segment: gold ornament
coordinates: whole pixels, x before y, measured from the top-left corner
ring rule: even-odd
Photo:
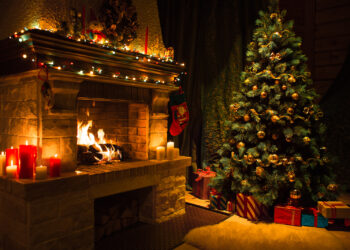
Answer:
[[[239,142],[237,145],[238,150],[239,149],[246,146],[245,145],[243,142]]]
[[[274,115],[271,117],[271,121],[274,123],[276,123],[279,119],[280,118],[276,115]]]
[[[292,141],[292,137],[288,136],[288,138],[287,136],[285,140],[288,142],[291,142]]]
[[[338,185],[333,183],[332,183],[328,185],[327,188],[328,190],[333,192],[337,191],[338,187]]]
[[[302,161],[304,159],[300,156],[297,156],[296,159],[298,161]]]
[[[250,118],[249,114],[245,114],[243,118],[245,122],[247,122],[251,119]]]
[[[295,175],[294,171],[289,171],[288,174],[288,178],[290,182],[294,182],[295,180]]]
[[[279,32],[276,32],[272,34],[275,35],[279,37],[282,37],[280,33]]]
[[[242,186],[246,186],[247,184],[247,180],[242,180],[241,183]]]
[[[247,84],[250,83],[250,79],[248,78],[243,82]]]
[[[230,107],[230,109],[234,111],[235,112],[240,108],[240,104],[238,103],[234,103],[236,104],[231,104]]]
[[[275,80],[275,85],[278,85],[280,83],[278,79]]]
[[[272,138],[273,140],[277,140],[278,139],[278,135],[276,134],[272,134]]]
[[[293,101],[294,100],[298,100],[299,98],[299,97],[298,93],[293,93],[292,96]]]
[[[266,111],[266,115],[267,114],[273,115],[274,113],[274,111],[269,109],[267,109]]]
[[[303,112],[304,114],[308,114],[310,110],[310,108],[308,107],[304,107]]]
[[[281,89],[282,87],[282,90],[286,90],[287,88],[287,86],[286,85],[282,85]]]
[[[271,12],[270,19],[276,18],[277,17],[277,13],[272,13]]]
[[[256,86],[255,84],[252,88],[253,91],[257,90],[258,88],[257,84]]]
[[[285,167],[287,165],[288,161],[288,159],[284,157],[283,159],[282,157],[282,163]]]
[[[320,148],[322,151],[326,152],[327,151],[327,147],[324,146]]]
[[[265,132],[263,131],[259,131],[258,130],[257,135],[259,139],[263,139],[265,136]]]
[[[308,137],[304,137],[303,140],[305,144],[309,144],[309,143],[311,139]]]
[[[264,168],[260,167],[256,167],[256,175],[261,176],[262,176],[262,175],[264,172]]]
[[[292,83],[296,82],[296,80],[294,76],[292,75],[290,75],[289,79],[288,77],[288,82]]]
[[[294,113],[294,109],[290,107],[287,109],[287,113],[291,115]]]
[[[301,192],[297,189],[295,189],[291,191],[290,194],[290,198],[296,200],[300,199],[301,197]]]
[[[277,154],[270,154],[268,157],[268,161],[273,164],[279,163],[278,162],[279,158]]]
[[[262,91],[260,95],[261,97],[261,98],[265,99],[267,96],[267,94],[264,90],[263,93]]]
[[[255,158],[252,156],[254,155],[248,154],[246,161],[248,165],[250,165],[254,163],[255,162]]]

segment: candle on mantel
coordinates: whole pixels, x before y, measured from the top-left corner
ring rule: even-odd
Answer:
[[[36,146],[30,145],[28,145],[28,141],[26,141],[26,145],[20,145],[19,148],[19,156],[20,160],[19,171],[19,178],[33,178],[33,173],[35,164],[36,156]]]
[[[45,166],[37,166],[36,168],[36,172],[35,179],[46,179],[47,177],[47,167]]]
[[[168,142],[167,145],[167,159],[169,160],[173,160],[174,158],[174,142]]]
[[[156,148],[156,160],[164,160],[165,158],[165,147],[161,146],[160,146]]]
[[[1,176],[5,175],[6,171],[6,156],[4,152],[1,152],[0,159],[0,176]]]
[[[180,156],[179,149],[180,148],[174,148],[174,159],[176,159]]]
[[[13,165],[13,160],[11,160],[11,165],[7,166],[6,169],[6,174],[8,178],[15,178],[17,173],[17,165]]]
[[[10,149],[6,149],[6,166],[10,166],[11,160],[13,163],[13,165],[18,165],[18,149],[16,148],[11,147]]]
[[[49,168],[50,177],[58,177],[60,176],[61,164],[61,159],[59,158],[58,157],[56,153],[54,157],[50,157],[50,170]]]
[[[146,54],[147,55],[148,50],[147,52],[148,48],[148,26],[146,27],[145,38],[145,43],[144,54]]]

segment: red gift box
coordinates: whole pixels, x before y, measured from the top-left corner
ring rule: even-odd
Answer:
[[[303,209],[299,208],[290,206],[275,206],[274,209],[274,222],[277,223],[291,225],[297,226],[301,226],[301,210]]]
[[[209,186],[210,180],[211,178],[216,176],[216,174],[215,172],[210,170],[210,167],[207,167],[206,170],[198,169],[198,171],[194,173],[198,175],[198,176],[194,181],[192,188],[192,193],[196,196],[202,199],[209,199]]]
[[[246,218],[250,220],[257,220],[262,217],[266,217],[268,216],[268,212],[266,206],[263,205],[258,202],[254,197],[250,195],[246,195],[242,193],[238,193],[237,195],[236,193],[236,211],[239,216]]]

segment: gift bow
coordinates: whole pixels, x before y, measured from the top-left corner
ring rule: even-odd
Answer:
[[[206,167],[204,171],[203,169],[198,169],[197,172],[194,173],[199,175],[198,176],[195,180],[196,182],[200,181],[203,177],[215,177],[216,175],[216,173],[210,170],[210,167]]]

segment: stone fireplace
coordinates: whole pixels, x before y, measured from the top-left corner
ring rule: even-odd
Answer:
[[[48,165],[48,158],[58,153],[62,161],[62,173],[60,177],[41,180],[0,178],[0,249],[64,249],[69,248],[92,249],[94,245],[95,224],[94,213],[94,205],[97,199],[135,190],[148,189],[138,206],[138,220],[150,223],[159,223],[185,212],[185,181],[186,167],[191,165],[191,158],[182,156],[174,160],[156,161],[155,156],[156,147],[166,145],[169,94],[177,89],[173,82],[183,70],[182,66],[147,57],[69,40],[44,31],[26,31],[18,37],[1,42],[0,47],[3,59],[0,63],[0,150],[28,142],[38,147],[38,164]],[[77,165],[77,122],[90,119],[94,122],[92,130],[103,129],[107,137],[115,140],[129,155],[128,161],[96,165]]]

